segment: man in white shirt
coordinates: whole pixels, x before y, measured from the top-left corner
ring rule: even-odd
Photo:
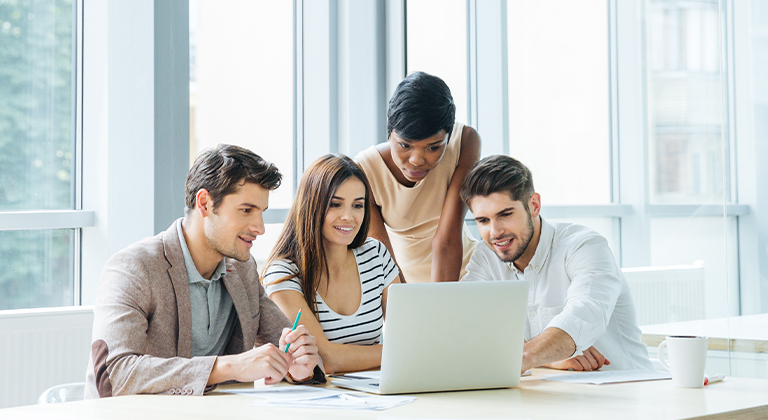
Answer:
[[[652,369],[646,347],[640,340],[641,332],[636,323],[635,311],[629,287],[609,248],[606,239],[587,227],[565,223],[548,223],[540,217],[541,197],[534,189],[531,173],[525,165],[508,156],[492,156],[479,161],[466,177],[461,193],[462,198],[473,214],[484,243],[479,245],[472,256],[462,281],[483,281],[526,280],[530,283],[522,371],[535,367],[544,366],[561,369],[593,370],[610,365],[610,369]]]

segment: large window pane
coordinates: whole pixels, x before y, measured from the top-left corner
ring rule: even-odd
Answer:
[[[73,209],[73,187],[72,82],[73,68],[72,64],[73,8],[71,0],[0,1],[0,211],[22,210]]]
[[[71,0],[39,0],[35,1],[0,1],[0,211],[57,210],[74,208],[74,202],[73,69],[74,58],[73,51],[74,6]],[[0,231],[0,310],[73,305],[73,230],[58,230]]]
[[[456,105],[456,121],[465,123],[468,121],[467,82],[467,8],[466,0],[407,0],[406,5],[407,72],[422,71],[438,76],[446,82],[450,89]]]
[[[737,111],[742,115],[752,115],[754,127],[754,136],[750,142],[739,140],[744,146],[740,152],[745,156],[749,156],[752,162],[746,165],[739,178],[740,191],[755,191],[750,194],[740,194],[739,201],[749,203],[753,213],[750,217],[740,218],[745,222],[739,227],[743,240],[744,249],[740,250],[742,261],[741,270],[742,297],[748,301],[742,308],[745,314],[768,313],[768,229],[766,229],[768,218],[768,209],[766,205],[766,183],[768,176],[766,161],[768,157],[768,2],[761,0],[752,0],[749,5],[751,10],[750,22],[751,26],[749,56],[751,63],[750,74],[752,87],[744,107],[737,107]],[[768,362],[764,368],[764,377],[768,379]]]
[[[685,218],[664,217],[651,219],[650,245],[652,268],[659,271],[646,272],[644,282],[630,282],[637,310],[637,316],[647,344],[654,346],[666,335],[699,335],[709,337],[709,349],[707,359],[707,372],[718,371],[734,376],[765,377],[765,359],[755,352],[743,352],[742,339],[752,335],[738,316],[738,283],[734,281],[738,275],[737,221],[735,217],[714,216],[710,217],[696,216]],[[651,354],[655,354],[655,348],[650,347]]]
[[[271,195],[270,208],[288,207],[292,201],[293,165],[293,1],[260,2],[221,0],[190,0],[190,40],[191,78],[190,83],[191,129],[190,150],[192,159],[202,149],[222,143],[235,144],[252,150],[262,157],[276,164],[283,175],[283,186]]]
[[[737,278],[737,256],[735,218],[711,217],[691,217],[689,218],[655,218],[651,220],[651,262],[653,266],[700,265],[704,266],[703,300],[694,301],[693,295],[682,295],[680,305],[700,305],[706,318],[724,317],[729,314],[727,296],[734,300],[738,299],[738,289],[728,290],[727,278]]]
[[[75,230],[60,229],[56,230],[36,230],[0,231],[0,261],[2,265],[0,271],[0,310],[43,307],[66,306],[73,304],[73,237]]]
[[[720,69],[720,37],[718,1],[647,0],[646,5],[646,54],[650,193],[652,203],[720,203],[723,197],[722,100],[722,89]]]
[[[607,2],[603,0],[578,1],[562,0],[526,0],[507,2],[508,18],[507,24],[508,40],[510,155],[523,161],[534,173],[537,188],[546,204],[602,204],[611,202],[610,151]]]

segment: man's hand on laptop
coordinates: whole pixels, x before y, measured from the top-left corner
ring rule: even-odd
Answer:
[[[290,357],[289,373],[292,379],[296,381],[304,381],[311,378],[315,367],[319,361],[319,353],[315,337],[310,334],[307,328],[303,325],[299,325],[296,329],[292,331],[288,328],[284,329],[279,342],[279,347],[284,349],[287,343],[291,343],[287,353]]]
[[[587,371],[598,370],[604,365],[610,365],[610,361],[606,358],[593,346],[583,351],[582,355],[577,356],[561,361],[551,363],[545,367],[556,369],[582,371]]]

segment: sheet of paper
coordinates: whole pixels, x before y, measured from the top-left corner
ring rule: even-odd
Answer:
[[[266,400],[254,401],[249,405],[256,406],[283,407],[306,408],[319,408],[336,409],[359,410],[383,410],[412,402],[416,397],[390,396],[382,396],[366,394],[354,394],[344,393],[339,395],[322,398],[307,400],[290,401],[284,400]]]
[[[365,371],[363,372],[353,372],[345,374],[335,375],[328,375],[333,378],[346,379],[380,379],[381,375],[380,371]]]
[[[467,419],[451,418],[435,418],[429,417],[431,418],[421,417],[385,417],[387,416],[381,417],[382,416],[378,417],[377,416],[377,420],[465,420]],[[532,420],[530,419],[512,418],[507,417],[503,418],[483,418],[483,420]]]
[[[347,393],[347,391],[324,388],[299,385],[293,385],[291,386],[269,386],[261,388],[250,388],[223,390],[220,392],[258,397],[270,401],[293,401],[310,400],[331,397]]]
[[[614,383],[644,381],[670,379],[672,375],[668,372],[663,372],[651,370],[615,370],[613,371],[603,371],[575,373],[552,375],[546,375],[544,379],[550,381],[586,384],[597,384],[597,385]]]
[[[236,394],[259,398],[250,404],[254,406],[288,407],[305,408],[326,408],[360,410],[382,410],[415,401],[415,397],[386,396],[380,396],[363,393],[352,393],[344,390],[298,385],[291,386],[269,386],[265,387],[222,390],[221,392]]]

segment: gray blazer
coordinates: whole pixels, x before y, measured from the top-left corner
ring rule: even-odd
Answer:
[[[217,356],[191,357],[191,306],[186,268],[175,222],[164,232],[134,244],[110,257],[102,273],[95,305],[91,352],[86,377],[85,398],[92,398],[141,393],[200,395],[214,388],[205,386]],[[289,320],[267,296],[260,282],[254,258],[244,263],[227,258],[227,273],[222,280],[233,301],[237,316],[237,322],[232,336],[225,349],[225,354],[237,354],[256,346],[271,343],[277,345],[283,328],[291,325]]]

